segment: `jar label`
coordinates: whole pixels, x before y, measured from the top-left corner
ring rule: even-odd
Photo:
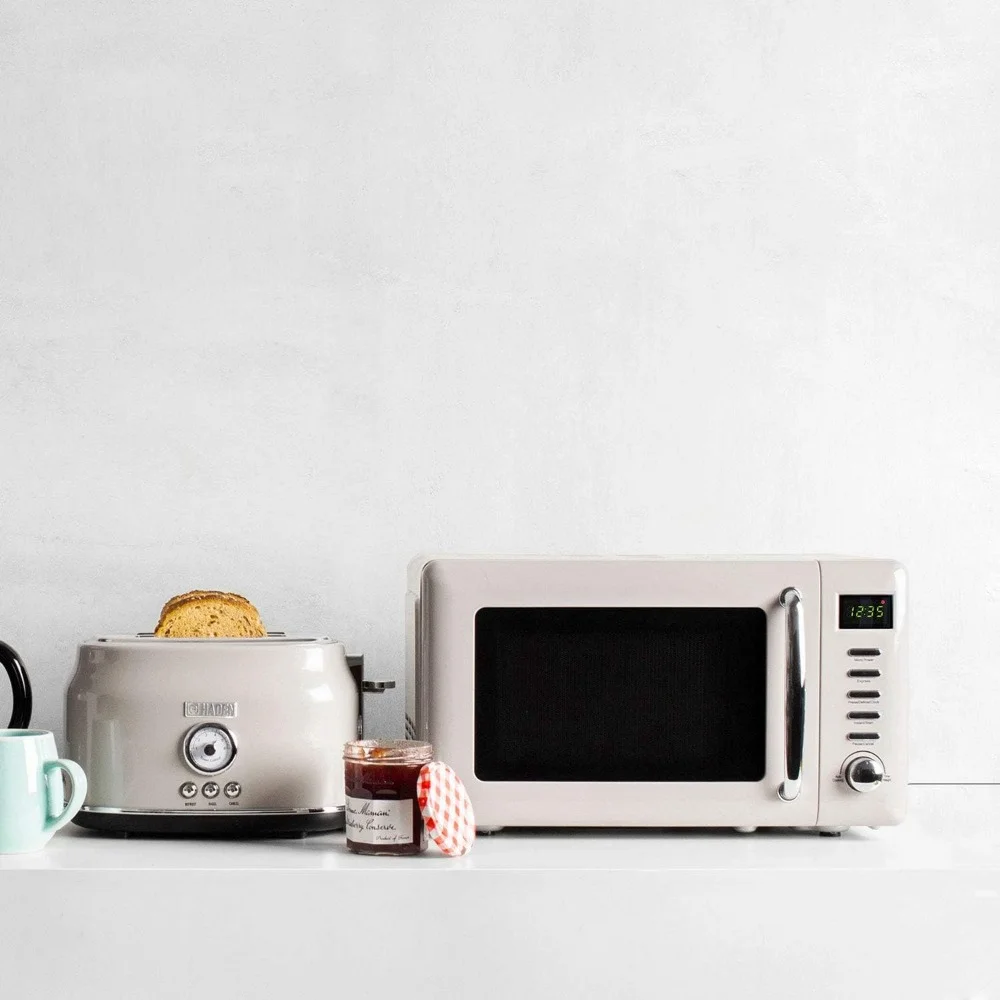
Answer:
[[[414,831],[413,810],[414,803],[412,799],[402,800],[377,800],[348,797],[346,801],[345,822],[347,838],[355,843],[376,844],[412,844]]]

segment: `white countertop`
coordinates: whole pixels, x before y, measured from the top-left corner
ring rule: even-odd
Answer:
[[[616,871],[873,870],[945,870],[959,868],[1000,869],[1000,785],[968,786],[912,786],[910,813],[904,825],[883,829],[853,828],[838,838],[793,831],[763,831],[740,835],[731,830],[699,831],[508,830],[478,838],[471,854],[459,859],[445,858],[432,847],[425,854],[411,858],[361,857],[348,852],[341,833],[297,838],[234,841],[161,838],[121,838],[98,834],[70,826],[59,832],[45,851],[23,856],[0,856],[0,871],[14,869],[74,870],[78,871],[157,870],[395,871]]]
[[[0,954],[34,954],[52,942],[51,962],[41,978],[31,963],[4,965],[1,985],[17,998],[70,996],[167,998],[210,991],[213,997],[278,998],[286,996],[421,997],[648,997],[876,998],[996,1000],[1000,993],[1000,786],[913,786],[910,816],[900,828],[851,830],[838,838],[787,832],[508,831],[480,839],[466,858],[447,859],[432,851],[413,859],[365,858],[347,853],[341,833],[295,840],[223,841],[109,838],[73,828],[60,832],[41,854],[0,857]]]

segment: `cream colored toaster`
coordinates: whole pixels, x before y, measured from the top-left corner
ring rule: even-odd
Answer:
[[[81,645],[66,701],[67,754],[85,769],[89,785],[87,800],[74,821],[80,826],[109,833],[238,836],[297,835],[342,829],[344,820],[343,745],[363,730],[363,694],[394,688],[394,682],[364,682],[362,656],[348,656],[343,643],[328,638],[272,636],[249,639],[172,639],[140,635],[97,638]]]

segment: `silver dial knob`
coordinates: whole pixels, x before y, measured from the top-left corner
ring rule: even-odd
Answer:
[[[213,774],[223,771],[232,763],[236,753],[236,742],[231,732],[223,725],[216,723],[197,725],[189,731],[184,741],[184,754],[190,766],[200,773]]]
[[[844,765],[844,779],[850,788],[858,792],[868,792],[880,786],[884,776],[884,767],[880,759],[873,754],[861,753],[849,759]]]

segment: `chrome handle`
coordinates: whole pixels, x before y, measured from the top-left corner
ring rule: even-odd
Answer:
[[[784,801],[793,801],[800,795],[805,736],[805,652],[804,615],[801,593],[793,586],[782,591],[779,600],[780,605],[786,609],[786,637],[785,748],[784,779],[778,789],[778,795]]]

